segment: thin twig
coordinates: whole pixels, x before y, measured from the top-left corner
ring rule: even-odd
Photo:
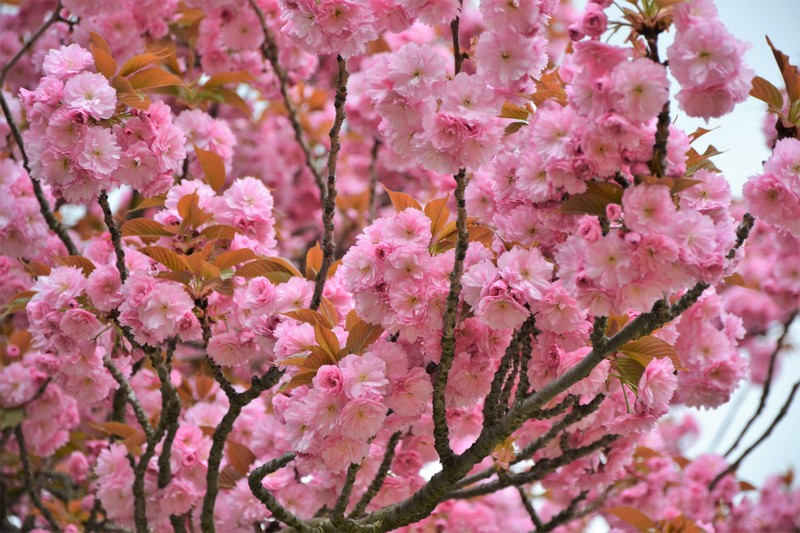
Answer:
[[[337,55],[338,71],[334,104],[335,110],[335,120],[329,133],[330,143],[330,149],[327,166],[327,185],[324,197],[322,218],[323,226],[323,234],[322,245],[323,259],[315,280],[314,292],[311,302],[310,309],[315,311],[320,305],[328,271],[332,263],[335,249],[334,234],[334,217],[336,205],[336,171],[338,156],[341,147],[340,134],[345,117],[345,111],[344,107],[347,95],[347,83],[349,75],[345,58]]]
[[[154,431],[145,412],[140,402],[128,380],[116,366],[111,359],[109,355],[105,355],[103,359],[104,365],[115,380],[124,394],[125,398],[132,409],[136,418],[148,439],[152,437]]]
[[[372,500],[380,490],[389,472],[395,453],[395,449],[400,439],[402,433],[398,431],[391,436],[386,446],[385,454],[378,471],[367,489],[355,506],[349,515],[350,518],[359,518]]]
[[[60,12],[62,5],[59,0],[50,17],[34,33],[31,37],[0,70],[0,104],[8,126],[22,157],[23,166],[31,180],[35,196],[39,204],[41,213],[51,231],[57,235],[64,245],[70,255],[79,255],[78,250],[64,226],[57,220],[52,211],[39,180],[33,177],[30,162],[22,138],[2,89],[4,86],[6,77],[13,67],[23,56],[53,24],[60,20]]]
[[[465,197],[466,181],[466,172],[463,167],[455,176],[456,186],[454,194],[457,204],[457,240],[455,251],[454,265],[450,275],[450,286],[446,301],[446,306],[443,319],[440,362],[438,366],[434,377],[433,398],[434,444],[443,467],[447,468],[455,459],[449,443],[449,429],[447,423],[445,393],[449,374],[454,358],[456,341],[455,337],[458,303],[461,290],[461,281],[468,243],[469,235],[466,227],[467,217]]]
[[[381,145],[381,141],[376,137],[373,142],[373,145],[371,151],[371,156],[369,168],[369,175],[370,179],[369,184],[369,191],[368,224],[371,224],[374,220],[377,214],[377,186],[378,182],[377,163],[379,149]]]
[[[345,480],[339,497],[331,513],[330,518],[332,524],[336,527],[343,531],[357,530],[358,527],[353,520],[344,516],[356,478],[361,465],[352,462],[347,470]]]
[[[777,356],[784,346],[784,342],[797,315],[797,310],[790,315],[783,325],[783,330],[770,357],[767,376],[763,388],[762,394],[757,409],[745,425],[734,442],[725,453],[725,457],[729,456],[739,444],[746,433],[765,408],[767,399],[770,393]]]
[[[724,476],[736,471],[745,458],[760,445],[763,441],[767,439],[772,432],[788,412],[798,388],[800,388],[800,381],[796,381],[793,386],[788,397],[771,424],[765,431],[751,446],[747,448],[737,460],[732,463],[724,470],[718,474],[708,487],[711,492]]]
[[[205,533],[213,533],[215,529],[214,513],[216,500],[219,490],[219,473],[224,447],[236,421],[240,415],[243,408],[254,400],[264,391],[275,385],[281,377],[283,372],[276,367],[272,367],[263,377],[253,379],[250,388],[243,392],[229,396],[229,408],[221,421],[214,430],[212,437],[212,445],[209,455],[206,478],[206,492],[204,496],[201,515],[201,530]]]
[[[303,137],[303,130],[297,115],[297,112],[289,96],[288,90],[289,82],[288,75],[278,59],[278,51],[275,39],[267,24],[265,16],[254,0],[248,0],[249,4],[258,17],[264,38],[264,42],[261,47],[262,56],[269,62],[279,82],[279,88],[288,117],[293,129],[296,141],[303,153],[306,165],[313,177],[319,189],[321,201],[325,197],[326,187],[321,174],[315,165],[311,152]]]
[[[104,215],[104,220],[109,231],[116,256],[116,264],[122,284],[126,281],[128,273],[125,263],[125,257],[124,250],[122,246],[122,238],[118,224],[115,220],[108,201],[107,193],[104,189],[100,194],[98,200]]]
[[[22,465],[24,478],[26,489],[33,504],[42,515],[48,523],[52,531],[57,532],[61,532],[62,530],[56,521],[49,509],[44,506],[36,490],[24,438],[22,429],[19,425],[14,428],[15,437],[19,448],[20,461]]]

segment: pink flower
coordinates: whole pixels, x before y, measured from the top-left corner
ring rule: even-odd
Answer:
[[[383,360],[368,352],[361,356],[349,355],[339,361],[339,367],[344,378],[343,389],[348,398],[354,399],[364,397],[371,397],[382,394],[390,382],[385,378],[386,366]]]
[[[338,366],[330,365],[322,365],[317,371],[317,373],[313,380],[313,384],[315,388],[327,394],[334,395],[338,395],[342,394],[344,381],[343,376]]]
[[[95,315],[85,310],[77,308],[67,310],[61,321],[60,326],[63,332],[74,339],[81,340],[89,340],[96,336],[100,331],[102,326]]]
[[[669,96],[669,85],[665,67],[646,58],[639,58],[629,62],[622,62],[614,70],[611,77],[615,92],[620,96],[616,109],[633,121],[645,122],[650,120],[661,112],[663,106]]]
[[[119,163],[120,155],[120,148],[116,142],[115,137],[108,129],[96,127],[90,127],[83,135],[81,144],[78,148],[78,154],[77,161],[80,167],[90,172],[96,176],[107,176],[116,170]]]
[[[339,416],[338,425],[338,429],[341,434],[354,439],[368,439],[376,434],[381,428],[386,417],[387,407],[380,402],[365,398],[360,398],[349,401],[345,406]]]
[[[81,110],[96,119],[108,119],[113,115],[116,105],[116,90],[109,85],[108,81],[103,75],[84,72],[67,80],[64,86],[63,97],[64,103],[68,108]]]
[[[403,378],[399,381],[386,402],[388,407],[394,410],[398,415],[411,417],[420,416],[426,409],[433,390],[430,379],[424,369],[418,367],[413,369]]]
[[[528,39],[504,28],[500,31],[487,31],[482,34],[475,50],[475,55],[478,61],[478,74],[497,87],[503,87],[524,77],[529,76],[538,78],[547,63],[546,46],[546,41],[539,37]]]
[[[638,384],[638,399],[643,402],[645,406],[651,409],[668,404],[678,384],[678,381],[673,364],[670,358],[666,357],[662,358],[653,358],[648,364]]]
[[[334,473],[338,473],[342,472],[348,468],[350,464],[358,464],[368,454],[369,446],[366,440],[349,438],[344,436],[334,436],[326,439],[320,455],[327,469]]]
[[[63,80],[72,75],[80,73],[88,67],[93,64],[93,57],[88,51],[76,44],[71,44],[66,46],[62,45],[59,49],[51,49],[45,57],[42,67],[46,74]]]

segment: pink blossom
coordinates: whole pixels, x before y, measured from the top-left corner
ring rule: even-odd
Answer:
[[[58,49],[53,49],[49,51],[44,60],[43,65],[43,69],[46,74],[61,79],[80,73],[94,63],[92,56],[88,51],[76,44],[69,45],[63,45]]]
[[[354,439],[367,439],[375,435],[382,426],[385,418],[387,409],[381,402],[365,398],[358,398],[348,402],[344,407],[339,416],[338,427],[341,434]]]
[[[109,85],[108,81],[104,76],[87,72],[83,72],[65,81],[63,95],[64,103],[68,108],[84,111],[95,119],[107,119],[111,117],[116,107],[116,90]]]
[[[662,358],[653,358],[648,364],[638,384],[638,398],[649,408],[654,408],[661,405],[669,403],[678,384],[678,380],[675,374],[676,373],[672,361],[667,357]]]

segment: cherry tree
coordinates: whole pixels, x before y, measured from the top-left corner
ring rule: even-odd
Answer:
[[[784,417],[800,385],[797,381],[767,431],[753,439],[751,426],[762,415],[800,303],[800,75],[789,59],[767,39],[786,87],[775,87],[742,61],[747,45],[725,29],[711,0],[591,0],[582,11],[556,0],[320,0],[119,0],[34,0],[0,5],[0,304],[0,529],[14,531],[346,531],[579,531],[599,515],[616,531],[780,531],[800,528],[800,491],[779,471],[760,488],[736,477],[738,467]],[[675,117],[718,118],[750,96],[766,103],[770,157],[735,202],[728,182],[712,161],[718,150],[698,147],[707,130],[683,131]],[[725,454],[687,455],[686,445],[700,431],[691,416],[675,417],[674,406],[718,408],[746,381],[763,386],[760,403]]]

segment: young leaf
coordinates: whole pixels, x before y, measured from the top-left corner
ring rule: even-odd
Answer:
[[[652,358],[662,358],[667,357],[671,359],[676,370],[683,370],[679,357],[675,348],[670,344],[656,337],[650,336],[646,336],[627,343],[621,347],[619,351],[629,357],[636,360],[645,367]]]
[[[527,120],[529,116],[529,112],[526,108],[521,106],[517,106],[508,102],[504,102],[499,118],[504,118],[520,120]]]
[[[189,264],[186,257],[178,254],[174,251],[168,248],[160,246],[147,246],[138,250],[142,253],[173,271],[180,272],[190,271]]]
[[[183,81],[178,77],[162,69],[153,67],[141,70],[129,77],[130,84],[135,89],[140,90],[171,86],[184,86]]]
[[[405,193],[392,191],[384,185],[383,187],[389,196],[393,206],[398,213],[408,208],[413,208],[418,210],[422,210],[420,204],[412,197]]]
[[[166,200],[166,195],[161,195],[148,198],[144,198],[132,208],[128,212],[133,212],[145,209],[159,207],[163,207]]]
[[[95,268],[94,262],[82,256],[61,256],[55,258],[55,261],[64,266],[69,266],[81,268],[83,272],[84,276],[88,277]]]
[[[249,472],[250,467],[256,459],[255,454],[246,446],[240,443],[233,441],[228,441],[226,447],[226,455],[229,463],[236,472],[244,476]]]
[[[325,319],[319,312],[308,309],[300,309],[283,313],[283,315],[303,323],[311,324],[312,326],[325,325]]]
[[[251,250],[243,247],[242,249],[226,251],[217,256],[213,263],[215,266],[221,270],[225,270],[241,263],[255,259],[258,256]]]
[[[347,353],[358,354],[362,354],[374,342],[379,339],[384,330],[380,325],[372,325],[358,318],[358,322],[348,328],[349,333],[346,345]]]
[[[431,221],[431,234],[433,238],[442,230],[449,220],[450,212],[446,204],[449,198],[449,193],[447,197],[435,199],[427,203],[424,209],[424,213]]]
[[[225,72],[211,76],[205,83],[203,87],[207,89],[214,88],[230,83],[251,83],[254,79],[252,75],[249,71],[233,71],[231,72]]]
[[[143,53],[135,56],[125,62],[119,72],[119,76],[127,76],[153,63],[162,61],[162,57],[152,53]]]
[[[140,218],[125,222],[120,229],[122,237],[145,236],[174,236],[173,230],[154,220],[144,218]]]
[[[629,524],[641,532],[646,532],[656,527],[656,523],[641,511],[635,508],[627,506],[618,506],[607,510],[605,512],[618,518]]]
[[[330,329],[317,324],[314,328],[315,334],[315,338],[320,348],[335,358],[340,350],[340,347],[338,339],[334,333]]]
[[[221,156],[210,150],[203,150],[195,145],[194,149],[207,181],[214,191],[218,193],[222,190],[225,182],[226,176],[224,161]]]
[[[318,240],[313,247],[309,249],[306,255],[305,277],[310,280],[315,280],[318,272],[322,265],[323,257],[323,253]]]
[[[769,37],[767,35],[766,39],[768,44],[772,51],[782,75],[785,83],[788,96],[790,101],[794,101],[800,99],[800,76],[797,67],[791,64],[788,56],[774,46]]]
[[[783,105],[783,97],[779,90],[771,83],[767,80],[759,76],[755,76],[753,80],[750,95],[768,104],[770,110],[780,114]]]
[[[223,240],[231,240],[238,234],[242,232],[239,229],[233,226],[222,224],[208,226],[199,234],[200,238]]]

